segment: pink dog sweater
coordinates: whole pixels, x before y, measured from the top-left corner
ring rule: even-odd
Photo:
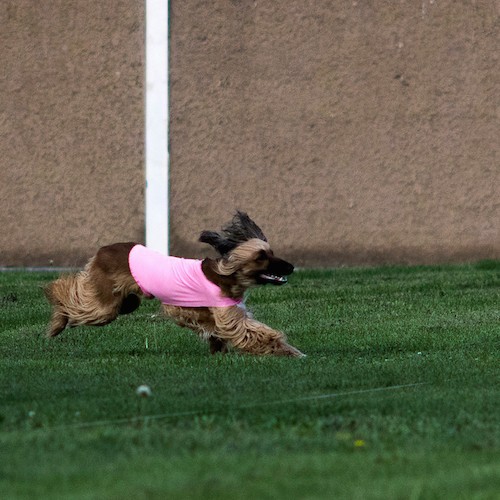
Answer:
[[[197,260],[166,256],[141,245],[134,245],[129,254],[129,267],[133,277],[145,295],[149,297],[155,297],[165,304],[170,305],[188,307],[226,307],[238,305],[241,301],[223,296],[219,287],[207,279],[202,270],[202,260]]]

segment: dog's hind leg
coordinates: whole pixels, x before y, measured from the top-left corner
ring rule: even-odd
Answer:
[[[56,286],[56,281],[46,286],[43,290],[49,302],[51,303],[52,307],[51,319],[47,333],[47,336],[50,337],[56,336],[63,331],[66,327],[68,323],[68,316],[64,312],[63,308],[57,297]]]
[[[68,318],[64,314],[59,311],[55,310],[52,315],[48,335],[50,337],[56,336],[60,333],[65,329],[68,323]]]
[[[66,314],[65,315],[60,306],[56,305],[53,308],[50,322],[49,327],[47,334],[48,337],[52,337],[56,336],[62,332],[66,327],[68,323],[68,318]]]
[[[119,309],[118,314],[122,315],[129,314],[135,311],[141,304],[141,300],[139,296],[135,294],[130,294],[125,296],[122,301]]]
[[[64,326],[90,325],[101,326],[110,323],[121,313],[129,313],[136,309],[140,302],[140,290],[132,277],[128,268],[128,254],[134,243],[120,243],[101,248],[97,253],[87,264],[83,270],[73,275],[64,276],[54,281],[46,288],[45,293],[49,301],[54,306],[53,319],[47,336],[54,336],[61,332]]]
[[[53,282],[45,289],[45,293],[53,308],[52,317],[48,333],[49,337],[57,336],[67,326],[90,325],[104,325],[113,320],[118,315],[119,304],[103,299],[102,289],[92,281],[91,263],[85,270],[73,275],[63,276]]]

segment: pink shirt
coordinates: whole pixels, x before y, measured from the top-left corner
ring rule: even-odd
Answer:
[[[129,267],[133,277],[145,295],[159,299],[164,304],[187,307],[226,307],[238,305],[241,301],[222,296],[220,288],[206,278],[202,270],[202,260],[197,260],[166,256],[141,245],[134,245],[129,254]]]

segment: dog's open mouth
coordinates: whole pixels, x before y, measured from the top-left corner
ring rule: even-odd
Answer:
[[[279,285],[286,284],[288,280],[286,276],[281,276],[270,274],[260,274],[259,277],[261,282],[263,283]]]

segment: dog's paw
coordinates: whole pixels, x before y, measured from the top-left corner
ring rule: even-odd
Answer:
[[[293,357],[302,358],[306,357],[306,354],[303,353],[296,348],[288,344],[282,344],[277,350],[275,353],[277,355]]]

